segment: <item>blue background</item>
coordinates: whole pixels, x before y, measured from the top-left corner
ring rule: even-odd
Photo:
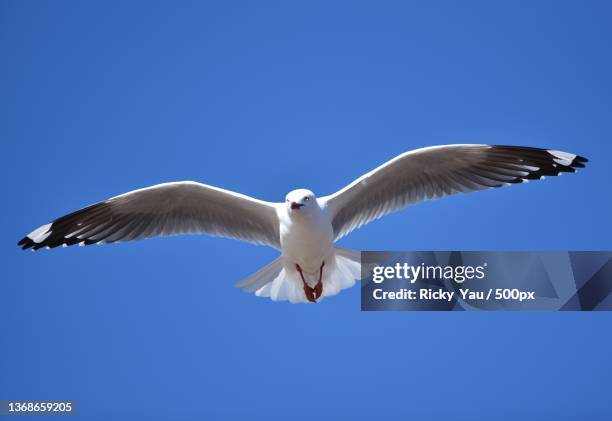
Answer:
[[[276,251],[220,238],[174,237],[117,245],[22,253],[15,243],[35,227],[82,206],[132,189],[165,181],[193,179],[277,202],[295,187],[307,187],[320,195],[330,193],[400,152],[428,145],[465,142],[553,147],[590,157],[590,166],[579,174],[421,204],[372,224],[340,241],[346,247],[375,250],[567,250],[610,249],[612,96],[610,2],[160,2],[44,2],[4,1],[0,3],[0,119],[2,195],[0,289],[0,399],[76,399],[81,419],[173,419],[184,417],[312,420],[323,418],[509,419],[521,415],[550,419],[611,419],[611,313],[378,313],[360,313],[358,287],[316,305],[277,304],[234,289],[232,285],[274,259]]]

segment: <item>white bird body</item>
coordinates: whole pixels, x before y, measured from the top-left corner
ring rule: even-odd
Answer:
[[[360,277],[360,252],[335,246],[335,242],[360,226],[419,201],[443,197],[454,194],[504,186],[557,175],[584,167],[587,159],[567,152],[525,147],[463,144],[422,148],[402,154],[357,179],[332,195],[318,198],[309,190],[300,189],[290,192],[283,203],[267,202],[216,187],[190,181],[166,183],[132,191],[92,205],[57,219],[34,230],[17,243],[24,249],[51,248],[76,244],[85,245],[145,239],[150,237],[184,234],[205,234],[227,237],[273,247],[282,252],[278,258],[237,285],[245,290],[277,301],[314,302],[353,286]]]
[[[280,241],[283,258],[294,265],[298,263],[304,271],[311,274],[318,272],[322,262],[332,254],[334,249],[334,236],[331,218],[321,204],[321,200],[316,200],[312,207],[307,213],[301,209],[297,212],[293,212],[282,205],[277,212],[280,224]]]
[[[274,300],[286,299],[292,302],[304,301],[304,294],[308,298],[308,287],[314,289],[318,283],[322,282],[322,295],[316,298],[337,294],[340,290],[350,287],[360,277],[359,258],[358,253],[351,253],[345,250],[343,256],[341,251],[337,254],[334,244],[334,233],[331,218],[324,200],[316,198],[310,190],[298,189],[289,193],[284,204],[277,205],[276,210],[279,222],[281,256],[277,260],[279,272],[273,281],[256,290],[256,295],[269,296]],[[251,278],[247,278],[238,285],[245,288],[251,285]],[[315,297],[310,296],[310,302]]]

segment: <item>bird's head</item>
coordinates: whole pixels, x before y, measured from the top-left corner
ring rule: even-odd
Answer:
[[[285,202],[288,211],[293,212],[303,212],[313,207],[316,203],[316,197],[312,191],[305,189],[297,189],[288,193],[286,197]]]

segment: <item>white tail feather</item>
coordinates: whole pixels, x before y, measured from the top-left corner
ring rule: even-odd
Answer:
[[[276,278],[281,271],[283,267],[282,257],[279,257],[252,275],[246,278],[235,285],[236,287],[241,288],[248,292],[254,292],[256,291]]]
[[[275,301],[287,300],[293,303],[308,302],[303,289],[303,284],[299,274],[292,263],[284,261],[282,256],[236,285],[248,292],[255,292],[256,296],[268,297]],[[331,258],[326,260],[323,272],[323,294],[321,298],[335,295],[344,289],[352,287],[361,276],[360,253],[357,251],[343,248],[335,247],[335,251]],[[313,276],[309,276],[306,281],[311,284]]]

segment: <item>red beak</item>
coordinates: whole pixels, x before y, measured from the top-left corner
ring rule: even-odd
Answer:
[[[300,207],[304,206],[303,204],[299,204],[295,202],[291,202],[291,205],[290,206],[292,210],[299,209]]]

